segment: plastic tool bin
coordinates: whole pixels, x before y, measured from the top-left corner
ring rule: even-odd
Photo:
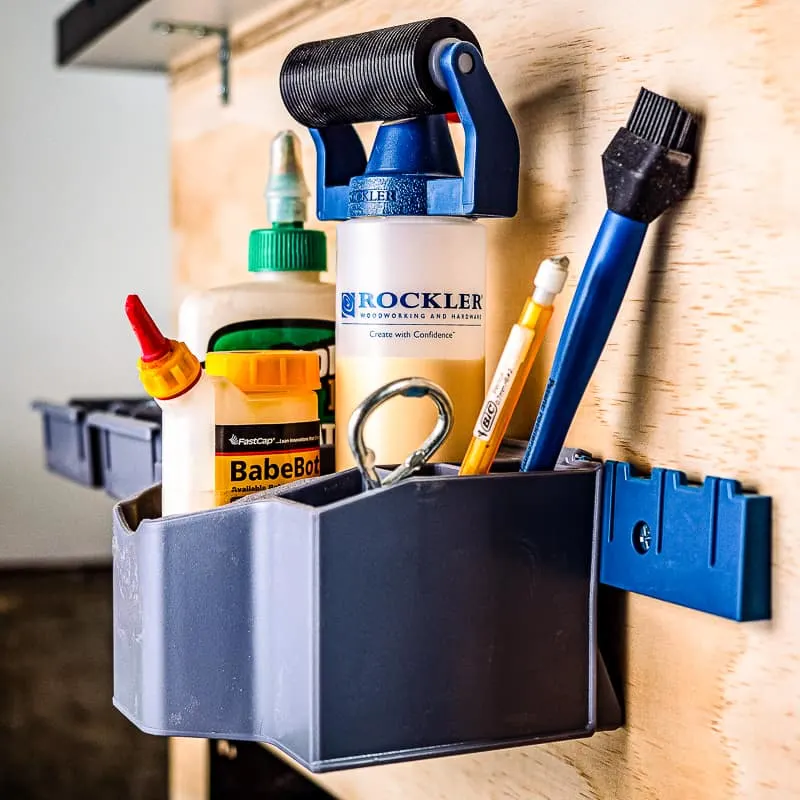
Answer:
[[[88,398],[71,400],[64,404],[58,404],[45,401],[36,401],[32,404],[34,409],[40,412],[42,419],[46,466],[51,471],[83,485],[95,487],[102,486],[103,476],[101,466],[100,443],[97,431],[88,424],[88,415],[98,410],[116,414],[125,413],[146,401],[141,398]]]
[[[131,415],[105,412],[95,412],[89,415],[88,426],[95,431],[99,441],[99,462],[102,484],[109,495],[118,499],[133,495],[161,481],[161,411],[154,403],[146,403]]]
[[[621,724],[620,707],[597,649],[596,605],[600,525],[601,465],[577,460],[558,472],[521,474],[513,461],[500,466],[513,472],[457,479],[456,468],[441,464],[393,487],[365,492],[356,469],[292,484],[205,512],[160,518],[158,487],[117,505],[114,514],[114,703],[138,728],[161,735],[217,737],[270,742],[314,771],[580,737]]]
[[[121,499],[138,493],[161,481],[161,411],[150,398],[105,398],[101,399],[74,399],[63,405],[38,400],[32,405],[42,416],[46,464],[49,470],[77,483],[94,487],[103,487],[112,498]],[[321,474],[328,474],[334,471],[334,449],[332,445],[321,446]]]

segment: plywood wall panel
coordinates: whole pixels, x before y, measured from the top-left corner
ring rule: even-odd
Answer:
[[[605,207],[599,155],[625,118],[641,84],[676,97],[704,118],[703,145],[695,192],[652,230],[604,356],[571,431],[570,441],[605,457],[688,469],[691,475],[720,474],[740,477],[746,485],[774,495],[774,620],[741,626],[637,596],[626,599],[624,619],[627,722],[625,729],[583,741],[332,774],[320,780],[342,798],[395,800],[512,798],[677,800],[800,797],[800,638],[800,360],[796,354],[800,336],[800,200],[800,61],[795,42],[800,25],[800,4],[793,0],[679,0],[664,5],[632,0],[519,0],[515,2],[350,0],[279,34],[250,37],[258,45],[234,54],[232,106],[217,105],[215,68],[177,70],[172,95],[174,221],[178,296],[187,289],[239,280],[245,268],[247,233],[263,221],[262,193],[270,138],[291,122],[280,101],[276,76],[285,53],[299,42],[441,14],[459,16],[477,32],[491,70],[519,128],[522,150],[520,213],[515,220],[489,222],[489,360],[492,367],[541,257],[565,251],[580,269]],[[545,375],[540,368],[515,423],[516,433],[527,433]],[[566,303],[560,304],[544,353],[550,359]],[[306,173],[314,175],[311,141],[304,133]]]

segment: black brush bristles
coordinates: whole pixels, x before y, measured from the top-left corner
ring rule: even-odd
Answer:
[[[620,128],[603,155],[603,166],[608,206],[610,210],[634,220],[650,223],[689,192],[693,179],[697,138],[697,122],[694,116],[673,100],[641,87],[626,127]]]
[[[691,154],[694,147],[696,122],[693,116],[675,101],[642,87],[631,113],[626,126],[631,133],[652,143],[668,149]]]

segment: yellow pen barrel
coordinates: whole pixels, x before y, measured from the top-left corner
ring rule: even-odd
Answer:
[[[513,327],[499,361],[473,432],[473,438],[462,462],[459,475],[479,475],[488,473],[497,453],[543,340],[546,329],[553,312],[553,306],[540,306],[529,297],[517,323]]]

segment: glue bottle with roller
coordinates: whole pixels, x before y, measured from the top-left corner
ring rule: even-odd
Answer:
[[[453,432],[435,456],[437,460],[460,461],[468,445],[485,390],[486,251],[485,230],[478,217],[507,217],[516,214],[519,171],[519,145],[514,125],[487,71],[475,36],[466,25],[452,18],[437,18],[327,41],[303,44],[292,50],[281,69],[280,86],[285,106],[297,121],[309,127],[317,150],[317,213],[320,219],[344,220],[337,230],[336,425],[342,431],[356,406],[378,387],[396,379],[421,376],[441,386],[454,401]],[[435,412],[405,398],[377,410],[367,422],[365,436],[379,463],[399,463],[422,442],[434,425]],[[456,111],[465,132],[463,176],[445,115]],[[352,124],[369,121],[382,121],[369,160]],[[345,437],[338,436],[336,446],[337,470],[354,463]]]
[[[166,338],[160,331],[137,295],[130,295],[126,300],[125,311],[141,348],[141,356],[138,363],[140,379],[147,393],[154,398],[162,410],[162,515],[195,512],[215,506],[215,392],[213,382],[202,369],[199,361],[182,342]]]

